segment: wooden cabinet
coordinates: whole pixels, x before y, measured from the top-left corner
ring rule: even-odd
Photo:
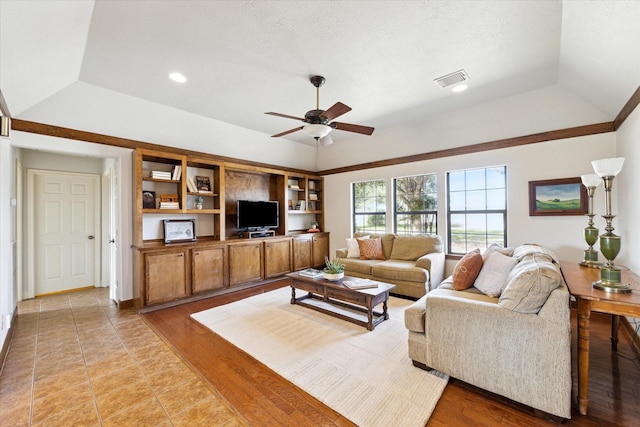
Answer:
[[[292,242],[293,260],[293,270],[295,271],[303,269],[312,267],[312,240],[310,235],[301,235],[294,237]]]
[[[195,248],[191,250],[192,279],[191,283],[192,293],[195,294],[224,288],[226,284],[226,279],[225,264],[224,260],[226,248],[223,244],[215,247],[209,247]]]
[[[293,267],[294,271],[312,267],[321,269],[325,267],[325,256],[329,256],[329,233],[325,232],[317,233],[306,233],[294,235],[292,243],[293,261]]]
[[[247,242],[228,244],[229,273],[229,285],[232,287],[249,282],[262,280],[263,268],[263,260],[262,241],[249,241]]]
[[[139,148],[133,152],[133,174],[134,178],[133,201],[133,301],[136,308],[172,304],[179,299],[194,300],[234,287],[241,288],[258,285],[266,279],[276,278],[293,271],[311,267],[323,268],[324,256],[329,254],[329,239],[326,233],[305,234],[312,224],[324,229],[323,202],[323,178],[298,171],[289,171],[268,167],[249,166],[231,162],[217,156],[189,151]],[[251,239],[238,239],[239,233],[236,223],[237,200],[275,200],[279,202],[279,226],[275,231],[276,236]],[[194,219],[196,242],[179,242],[164,244],[164,219]]]
[[[145,273],[145,304],[155,304],[170,301],[188,296],[187,283],[187,268],[185,251],[168,251],[147,253],[144,257]]]
[[[329,257],[329,233],[317,233],[312,236],[312,258],[313,266],[317,268],[324,268],[325,264],[325,256]]]
[[[265,240],[264,245],[264,254],[265,278],[270,278],[280,276],[285,274],[291,272],[291,238],[287,238],[285,239],[273,239]]]

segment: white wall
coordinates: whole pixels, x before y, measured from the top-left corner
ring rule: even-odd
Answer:
[[[391,198],[392,178],[427,173],[438,173],[438,232],[444,239],[446,228],[446,171],[502,165],[507,165],[508,222],[507,227],[508,245],[513,246],[525,243],[539,243],[555,251],[560,258],[580,261],[587,246],[582,235],[588,220],[586,216],[529,216],[528,181],[573,177],[592,172],[591,160],[615,156],[616,150],[616,134],[608,133],[523,146],[406,164],[325,176],[325,222],[327,230],[331,232],[331,251],[344,247],[346,238],[351,236],[351,197],[350,190],[352,182],[373,179],[384,179],[387,183],[387,231],[392,231],[391,216],[392,211]],[[601,214],[604,210],[604,197],[601,188],[595,194],[594,211]],[[596,227],[604,229],[604,219],[595,216]],[[452,269],[450,262],[447,273]],[[614,210],[616,205],[614,193]]]
[[[15,197],[15,154],[7,138],[0,137],[0,261],[0,349],[2,347],[9,331],[10,322],[16,306],[16,296],[14,280],[14,266],[13,247],[16,238],[15,227],[8,226],[15,223],[15,215],[16,209],[9,201]]]
[[[618,130],[617,135],[617,155],[625,158],[623,169],[614,181],[613,193],[618,193],[618,201],[619,211],[612,211],[619,216],[614,219],[615,233],[621,236],[621,250],[618,260],[621,265],[626,265],[636,273],[640,273],[640,225],[638,221],[638,214],[640,210],[640,179],[637,174],[640,169],[640,107],[637,107]]]

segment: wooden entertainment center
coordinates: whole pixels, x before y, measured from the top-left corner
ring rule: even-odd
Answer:
[[[329,232],[307,232],[313,222],[324,231],[323,198],[323,177],[302,173],[230,163],[206,155],[178,154],[139,148],[133,153],[134,161],[133,276],[134,306],[140,310],[156,308],[182,301],[187,301],[259,285],[266,281],[300,269],[324,266],[324,256],[329,254]],[[259,232],[258,236],[236,229],[236,208],[238,200],[278,201],[279,225],[277,229]],[[164,243],[164,220],[187,220],[193,220],[196,241]]]

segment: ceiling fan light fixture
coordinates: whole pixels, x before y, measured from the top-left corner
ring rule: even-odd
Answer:
[[[308,124],[303,127],[305,132],[315,139],[319,139],[324,137],[328,135],[332,128],[330,126],[323,124]]]

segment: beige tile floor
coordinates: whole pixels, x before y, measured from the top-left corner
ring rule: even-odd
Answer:
[[[108,297],[108,288],[98,288],[31,299],[19,303],[13,339],[0,378],[0,426],[123,426],[127,425],[148,426],[235,426],[246,425],[244,419],[226,405],[207,382],[203,380],[151,330],[145,322],[133,309],[119,310]]]

